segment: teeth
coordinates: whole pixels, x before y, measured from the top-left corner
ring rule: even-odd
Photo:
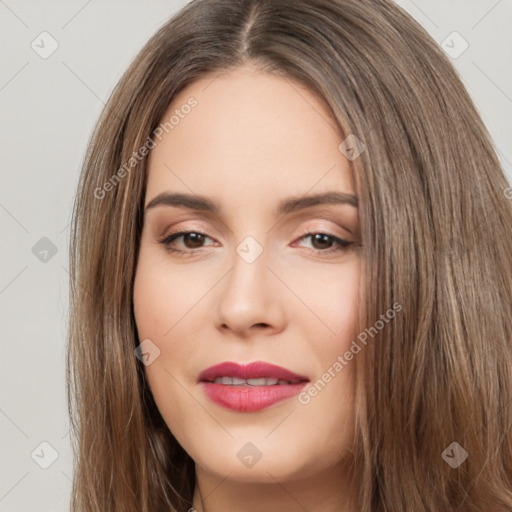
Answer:
[[[252,379],[247,379],[247,384],[251,386],[262,386],[267,385],[266,379],[264,378],[250,378]]]
[[[270,386],[280,384],[292,384],[288,381],[284,380],[279,380],[276,378],[252,378],[247,380],[234,377],[218,377],[214,379],[214,383],[219,383],[224,385],[243,386]]]

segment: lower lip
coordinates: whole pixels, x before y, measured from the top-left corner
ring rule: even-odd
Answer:
[[[205,392],[209,399],[215,403],[228,409],[243,412],[259,411],[281,401],[297,395],[303,389],[307,382],[303,382],[296,384],[264,386],[234,386],[208,382],[202,382]]]

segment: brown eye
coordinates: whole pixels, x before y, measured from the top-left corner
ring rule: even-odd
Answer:
[[[205,239],[210,238],[206,235],[202,233],[193,231],[191,232],[179,232],[170,234],[160,241],[169,251],[174,252],[187,252],[187,250],[193,251],[197,249],[201,249],[204,245]],[[181,238],[182,240],[182,247],[184,247],[184,250],[175,247],[176,243],[175,242]]]
[[[348,246],[352,245],[354,242],[347,241],[330,234],[319,232],[309,232],[301,236],[300,240],[309,239],[311,240],[312,249],[317,252],[322,253],[329,254],[332,252],[344,251]]]
[[[311,235],[312,244],[315,249],[328,249],[333,245],[334,241],[331,237],[325,234],[321,233],[316,233],[318,234]]]
[[[201,247],[202,243],[204,243],[204,237],[201,233],[191,232],[183,235],[183,239],[184,245],[188,248],[193,249]]]

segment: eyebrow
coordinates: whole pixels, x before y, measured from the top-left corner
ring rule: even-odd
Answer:
[[[279,203],[275,211],[276,216],[290,213],[318,205],[325,204],[345,204],[358,208],[358,199],[355,195],[337,192],[327,192],[318,194],[287,198]],[[171,206],[213,213],[218,215],[221,211],[220,205],[203,196],[179,193],[171,193],[163,192],[151,200],[144,209],[147,210],[160,206]]]

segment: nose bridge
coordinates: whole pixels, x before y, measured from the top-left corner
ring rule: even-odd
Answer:
[[[232,268],[226,277],[226,281],[221,288],[218,298],[217,307],[220,324],[225,324],[234,330],[241,332],[256,324],[276,325],[279,321],[280,315],[276,292],[279,283],[272,283],[275,278],[268,268],[270,252],[252,235],[247,235],[235,248],[235,253],[232,259]]]
[[[235,248],[235,253],[232,259],[232,264],[233,268],[228,279],[229,281],[229,286],[235,294],[241,293],[244,298],[250,298],[244,294],[250,293],[253,297],[258,296],[265,295],[265,287],[268,283],[268,271],[267,266],[269,262],[269,251],[265,248],[263,240],[261,243],[252,235],[247,235]],[[259,239],[263,238],[260,234]]]
[[[251,265],[259,259],[267,260],[267,252],[264,247],[264,242],[260,242],[252,235],[248,235],[238,244],[236,248],[236,252],[240,259],[244,261],[247,265]],[[261,240],[262,235],[258,236]],[[261,257],[265,252],[265,256]]]

